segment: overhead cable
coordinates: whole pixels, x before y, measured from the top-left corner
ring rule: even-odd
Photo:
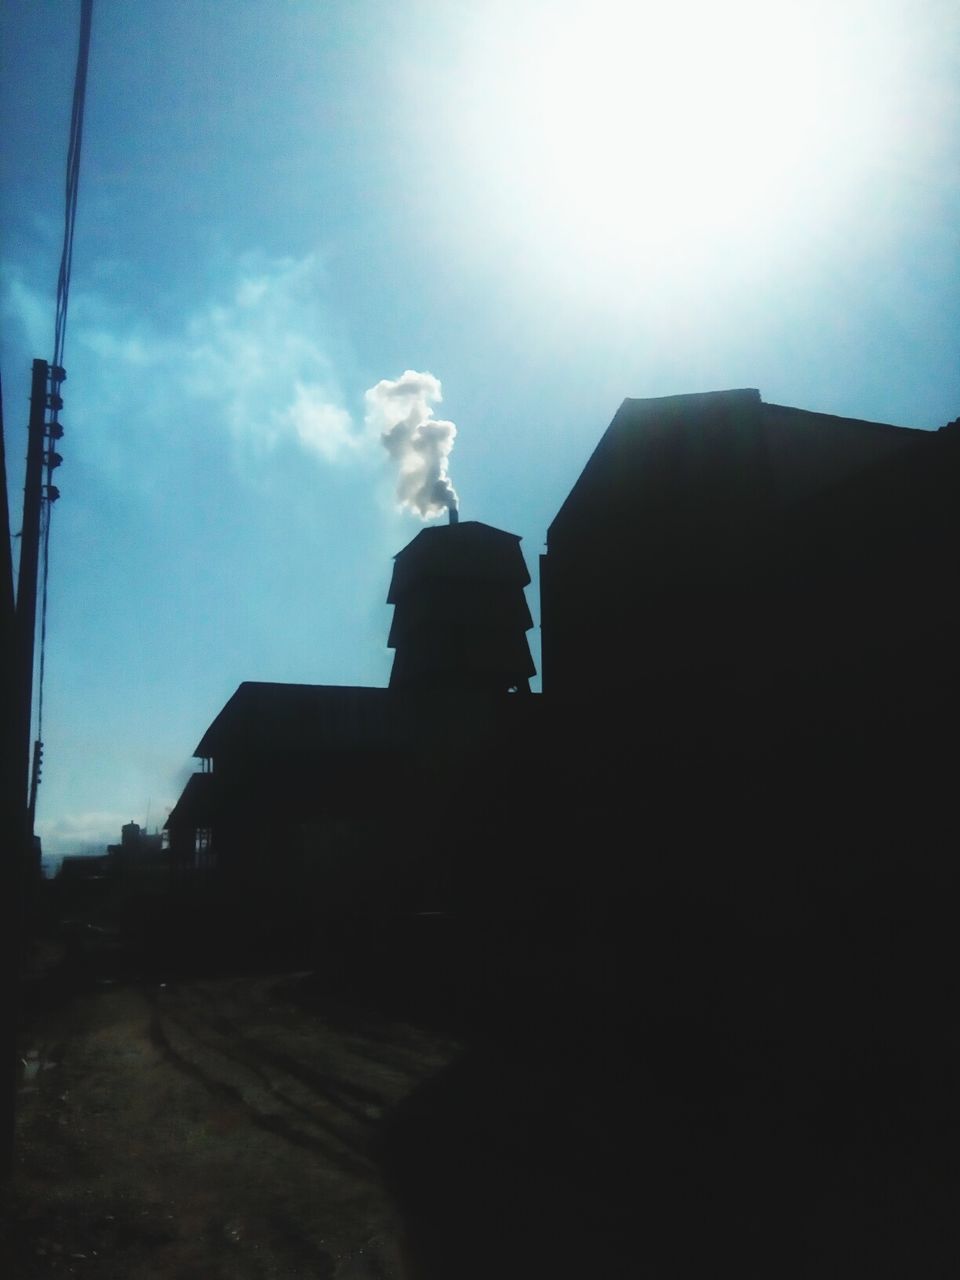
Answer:
[[[63,362],[79,183],[80,165],[92,17],[93,0],[81,0],[80,26],[66,166],[64,229],[62,250],[58,276],[53,360],[51,366],[51,385],[46,432],[50,446],[46,453],[46,477],[43,506],[41,579],[41,611],[37,702],[37,740],[42,739],[43,697],[47,619],[49,550],[52,503],[59,494],[52,482],[53,469],[61,460],[51,445],[63,434],[57,420],[61,406],[60,385],[64,377]]]

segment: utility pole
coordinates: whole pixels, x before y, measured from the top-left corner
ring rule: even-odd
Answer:
[[[44,465],[48,454],[47,433],[55,428],[46,421],[47,410],[60,408],[59,385],[65,376],[63,369],[51,368],[44,359],[33,361],[18,584],[15,610],[11,610],[13,596],[3,604],[8,611],[7,650],[4,654],[3,691],[9,707],[4,738],[3,814],[4,826],[3,872],[4,992],[2,1059],[0,1068],[0,1171],[9,1173],[12,1165],[17,1078],[16,1035],[19,998],[19,975],[23,952],[27,891],[33,869],[33,809],[31,800],[36,791],[31,778],[31,739],[36,622]],[[49,486],[46,500],[54,496]],[[5,531],[9,537],[9,516]]]
[[[35,863],[33,821],[42,752],[39,730],[31,761],[35,645],[43,502],[49,507],[60,494],[52,483],[52,472],[62,459],[52,446],[64,433],[57,416],[62,405],[60,386],[66,377],[62,364],[71,268],[93,0],[80,0],[80,31],[68,148],[64,236],[57,290],[53,364],[37,358],[33,362],[19,572],[15,607],[12,590],[12,567],[8,553],[0,557],[0,622],[3,647],[0,651],[0,741],[4,750],[0,766],[0,978],[0,1177],[9,1176],[13,1163],[17,1078],[16,1045],[28,873],[40,874]],[[3,490],[0,521],[9,552],[9,519],[0,412],[0,486]],[[41,642],[41,685],[38,712],[38,730],[42,712],[43,647]],[[44,538],[44,585],[46,581],[48,521]]]
[[[2,411],[2,398],[0,394],[0,601],[0,739],[2,746],[0,761],[0,965],[2,969],[0,976],[0,1178],[11,1171],[13,1153],[15,1102],[17,1081],[16,1020],[19,956],[19,870],[26,834],[26,820],[20,752],[18,674],[15,603],[13,581]]]
[[[43,359],[35,359],[33,363],[30,411],[24,492],[22,535],[16,611],[19,705],[18,728],[18,746],[24,802],[25,807],[30,790],[30,751],[33,693],[34,652],[40,541],[40,522],[46,418],[46,410],[59,400],[59,392],[48,392],[50,366]]]

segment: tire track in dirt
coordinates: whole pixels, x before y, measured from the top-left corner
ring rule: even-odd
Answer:
[[[384,1096],[347,1079],[335,1078],[305,1064],[288,1053],[270,1047],[259,1038],[246,1035],[235,1022],[222,1016],[212,1015],[205,1019],[207,1027],[232,1046],[229,1050],[223,1045],[204,1040],[195,1020],[191,1020],[179,1009],[177,1014],[166,1013],[200,1042],[254,1072],[268,1088],[294,1109],[299,1109],[309,1116],[310,1112],[287,1095],[280,1094],[274,1081],[260,1064],[271,1066],[306,1087],[312,1095],[327,1101],[362,1125],[378,1118],[385,1105]]]
[[[248,987],[238,982],[229,985],[194,983],[189,988],[191,998],[206,1003],[212,1015],[236,1027],[239,1021],[249,1026],[253,1014],[268,1020],[271,1038],[286,1032],[282,1019],[284,1014],[301,1028],[307,1020],[315,1030],[322,1030],[324,1042],[334,1049],[321,1055],[322,1063],[339,1069],[344,1055],[351,1057],[351,1070],[365,1078],[373,1075],[380,1086],[387,1084],[395,1100],[423,1078],[426,1063],[432,1058],[438,1070],[462,1047],[450,1037],[426,1034],[412,1025],[351,1009],[347,1017],[343,1009],[319,1009],[311,1013],[305,1012],[291,992],[291,980],[282,975],[271,980],[263,979]],[[227,1007],[232,997],[233,1017],[227,1017]]]
[[[282,1102],[283,1095],[271,1087],[251,1087],[249,1081],[240,1085],[233,1083],[211,1068],[218,1058],[228,1057],[218,1050],[209,1048],[193,1036],[193,1047],[201,1049],[201,1053],[190,1055],[188,1038],[182,1036],[176,1046],[170,1034],[174,1018],[163,1019],[155,1012],[151,1018],[150,1033],[152,1042],[172,1065],[202,1086],[211,1095],[241,1110],[246,1120],[260,1128],[292,1144],[319,1155],[345,1173],[362,1178],[369,1177],[371,1162],[351,1152],[343,1132],[317,1116],[306,1113],[304,1108],[297,1108],[311,1126],[326,1132],[327,1137],[318,1137],[280,1112],[266,1110],[255,1101],[256,1093],[266,1093]],[[200,1065],[198,1057],[204,1058],[204,1065]]]

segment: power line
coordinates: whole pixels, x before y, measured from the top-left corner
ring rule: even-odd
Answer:
[[[60,383],[57,374],[62,372],[71,276],[78,193],[93,0],[81,0],[80,28],[66,165],[64,231],[57,289],[52,377],[58,392]],[[37,740],[42,741],[43,703],[48,594],[49,550],[52,504],[59,495],[52,481],[52,472],[61,460],[53,445],[63,432],[59,424],[60,396],[55,394],[50,397],[48,429],[48,447],[45,455],[46,475],[43,509],[41,578],[41,614],[39,655]]]
[[[81,19],[67,158],[65,200],[64,236],[58,280],[53,366],[62,366],[73,251],[74,231],[78,196],[81,149],[93,0],[81,0]]]

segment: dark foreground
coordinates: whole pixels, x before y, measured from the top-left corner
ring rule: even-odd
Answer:
[[[960,1275],[960,1027],[952,882],[888,875],[839,891],[791,925],[758,932],[687,896],[651,895],[551,928],[524,920],[470,933],[463,921],[427,919],[414,947],[406,925],[390,934],[383,921],[336,957],[317,951],[307,972],[238,951],[214,964],[164,965],[163,955],[186,955],[187,935],[163,915],[165,946],[137,947],[144,933],[76,921],[36,949],[23,1017],[18,1155],[0,1239],[0,1275],[17,1277],[88,1276],[111,1280],[484,1280],[488,1277],[701,1277],[724,1274],[813,1280]]]
[[[11,1277],[84,1276],[125,1280],[141,1277],[216,1280],[304,1277],[382,1278],[400,1276],[398,1219],[378,1172],[374,1141],[384,1114],[421,1081],[448,1063],[457,1048],[452,1042],[397,1021],[331,1012],[323,1019],[299,1001],[304,975],[139,983],[96,980],[60,1006],[36,1012],[25,1036],[17,1166],[0,1245],[0,1274]]]

